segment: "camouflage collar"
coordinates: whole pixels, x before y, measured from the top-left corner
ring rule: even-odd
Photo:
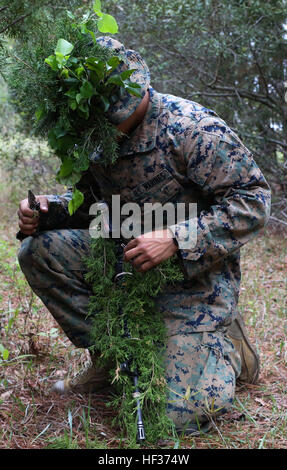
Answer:
[[[158,124],[159,113],[161,104],[161,98],[159,93],[158,93],[150,87],[149,89],[150,97],[150,101],[147,113],[141,123],[130,136],[125,137],[119,147],[118,156],[131,155],[137,153],[147,152],[151,150],[155,147]],[[103,162],[103,151],[99,148],[92,152],[89,158],[92,162],[100,164]]]
[[[150,87],[149,89],[150,97],[150,101],[147,113],[141,123],[130,136],[128,136],[124,139],[119,148],[119,156],[130,155],[132,154],[146,152],[151,150],[155,147],[159,113],[161,102],[160,94],[158,93]]]

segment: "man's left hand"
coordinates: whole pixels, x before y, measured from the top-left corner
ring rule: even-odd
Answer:
[[[174,242],[172,233],[168,228],[163,230],[158,230],[144,234],[130,241],[124,249],[125,255],[124,260],[132,262],[135,269],[140,272],[144,272],[161,263],[175,254],[178,248]]]

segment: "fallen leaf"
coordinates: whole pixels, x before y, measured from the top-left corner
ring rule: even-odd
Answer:
[[[0,399],[4,401],[8,398],[10,397],[10,396],[13,392],[13,390],[8,390],[10,391],[7,391],[1,394]]]
[[[265,401],[259,398],[255,398],[254,400],[264,407],[265,407],[269,408],[270,406],[268,403],[264,402]]]
[[[58,369],[55,373],[56,378],[57,377],[60,377],[66,375],[67,373],[67,371],[63,369],[62,370]]]

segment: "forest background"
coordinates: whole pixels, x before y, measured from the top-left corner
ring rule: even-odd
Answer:
[[[142,54],[150,68],[153,87],[159,92],[175,94],[200,103],[216,111],[242,139],[263,171],[272,189],[272,211],[269,223],[258,239],[244,248],[242,259],[243,276],[240,305],[252,339],[257,346],[262,364],[259,384],[240,389],[231,412],[216,423],[210,435],[193,438],[174,437],[157,445],[180,448],[287,448],[286,414],[287,350],[286,336],[287,198],[287,0],[203,0],[119,1],[105,0],[103,10],[116,17],[119,27],[117,39]],[[110,425],[112,412],[104,406],[104,397],[99,396],[88,403],[77,397],[62,403],[49,396],[48,390],[52,381],[79,366],[86,358],[71,346],[53,322],[49,314],[29,289],[19,269],[16,259],[17,206],[31,188],[35,194],[64,192],[64,188],[55,183],[54,175],[58,162],[46,142],[30,134],[23,117],[26,110],[17,108],[17,97],[11,93],[5,79],[7,66],[1,59],[7,49],[16,57],[19,46],[32,51],[53,22],[68,11],[87,11],[93,3],[86,0],[0,0],[0,195],[1,209],[0,256],[2,287],[0,295],[1,332],[0,343],[0,435],[3,448],[43,448],[47,447],[84,448],[111,448],[128,447],[132,444],[127,436],[120,435]],[[23,81],[28,69],[23,63]]]

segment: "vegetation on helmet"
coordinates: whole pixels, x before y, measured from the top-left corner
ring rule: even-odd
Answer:
[[[83,202],[84,196],[75,186],[89,166],[89,156],[96,149],[101,149],[103,155],[102,164],[115,163],[117,156],[117,138],[118,132],[105,116],[110,107],[126,92],[141,97],[138,90],[140,86],[130,80],[133,69],[117,73],[117,68],[124,59],[97,43],[95,33],[96,26],[100,32],[116,33],[117,29],[116,20],[110,15],[102,13],[100,0],[94,2],[94,13],[87,12],[82,19],[76,20],[75,15],[68,11],[66,18],[58,20],[53,35],[50,30],[42,38],[42,42],[12,54],[13,61],[10,65],[10,75],[7,80],[14,91],[17,104],[24,111],[23,118],[31,124],[33,132],[47,137],[49,145],[60,159],[61,164],[56,176],[57,182],[73,188],[73,195],[68,207],[71,216]]]

